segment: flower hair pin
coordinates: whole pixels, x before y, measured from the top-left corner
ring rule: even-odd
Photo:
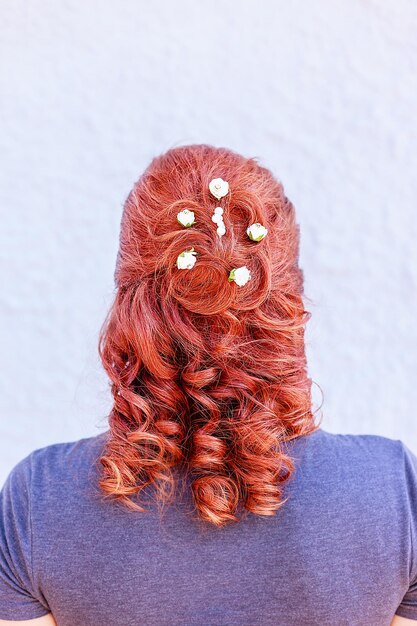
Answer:
[[[215,178],[210,181],[209,185],[209,189],[212,195],[218,200],[227,195],[229,191],[229,184],[221,178]]]
[[[229,184],[221,178],[215,178],[210,181],[209,186],[210,193],[218,200],[227,195],[229,191]],[[223,219],[223,209],[220,205],[214,209],[212,217],[212,221],[217,224],[217,234],[221,237],[225,234],[226,230],[225,225]]]
[[[177,258],[177,269],[191,269],[195,266],[196,258],[195,256],[197,253],[192,246],[191,250],[186,250],[179,254]]]
[[[223,208],[219,206],[214,209],[214,212],[212,216],[212,221],[217,224],[217,233],[220,237],[225,234],[226,230],[225,225],[223,219]]]
[[[266,235],[268,231],[262,224],[258,223],[254,223],[247,228],[246,232],[250,239],[256,242],[258,242],[262,240]]]
[[[244,286],[251,278],[251,273],[246,265],[236,268],[234,268],[230,271],[228,279],[229,282],[234,281],[239,286]]]
[[[189,210],[190,209],[185,209],[177,213],[177,221],[183,226],[188,228],[188,227],[192,226],[195,222],[195,216],[194,212]]]

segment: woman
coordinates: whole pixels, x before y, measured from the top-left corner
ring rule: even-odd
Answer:
[[[110,381],[114,401],[106,432],[70,443],[59,443],[35,450],[12,468],[1,493],[0,582],[0,622],[66,626],[163,625],[205,626],[306,625],[396,626],[417,622],[417,458],[403,442],[375,435],[336,435],[322,429],[311,411],[311,382],[307,374],[304,340],[305,325],[310,316],[303,305],[303,274],[298,265],[299,233],[294,210],[279,181],[253,159],[203,144],[176,148],[153,160],[128,197],[124,207],[115,275],[115,299],[100,333],[99,352]]]

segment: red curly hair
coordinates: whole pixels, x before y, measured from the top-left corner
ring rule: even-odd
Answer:
[[[156,502],[165,504],[173,497],[175,482],[174,467],[183,468],[190,478],[193,499],[199,518],[218,526],[238,521],[237,510],[240,503],[246,511],[265,516],[273,515],[284,502],[283,487],[294,471],[294,463],[284,446],[287,441],[317,431],[311,408],[311,383],[306,370],[304,327],[311,315],[303,305],[303,274],[298,265],[299,233],[293,205],[285,195],[282,184],[253,158],[246,158],[230,150],[204,145],[176,147],[153,159],[128,196],[123,211],[115,276],[116,291],[113,303],[100,330],[99,354],[110,381],[114,402],[109,418],[109,437],[99,460],[103,471],[99,481],[101,492],[140,512],[146,509],[133,497],[149,485],[156,487]],[[179,270],[176,265],[177,255],[193,246],[198,260],[191,270]],[[227,280],[231,269],[245,265],[251,270],[251,279],[243,287]],[[220,177],[229,183],[229,193],[219,201],[210,194],[209,181]],[[259,222],[269,230],[267,236],[259,242],[251,241],[246,232],[248,225]],[[219,238],[211,217],[217,205],[222,205],[226,234]],[[195,214],[195,224],[186,228],[177,221],[177,212],[190,208]]]

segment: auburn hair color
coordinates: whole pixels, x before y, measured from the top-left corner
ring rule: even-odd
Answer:
[[[99,354],[110,381],[113,403],[109,418],[109,437],[99,460],[102,471],[99,482],[102,494],[115,498],[132,510],[145,511],[137,497],[147,484],[155,487],[156,501],[167,504],[173,496],[175,484],[174,467],[182,467],[189,478],[198,518],[219,526],[240,520],[236,512],[240,503],[246,511],[265,516],[273,515],[285,502],[283,488],[296,467],[285,446],[286,441],[317,431],[311,407],[311,380],[307,374],[304,337],[305,324],[311,316],[303,304],[303,273],[299,266],[299,230],[293,205],[284,193],[283,184],[253,158],[246,158],[231,150],[207,145],[191,145],[173,148],[153,159],[130,193],[123,208],[115,273],[115,297],[100,331]],[[227,279],[231,269],[245,265],[251,270],[251,279],[243,287]],[[229,193],[219,201],[209,193],[209,182],[216,177],[229,182]],[[197,260],[192,270],[177,269],[177,255],[193,246]],[[245,229],[257,221],[268,229],[266,237],[257,243],[249,238]],[[220,238],[211,217],[216,206],[222,206],[226,233]],[[184,228],[175,216],[185,208],[195,212],[195,224]]]

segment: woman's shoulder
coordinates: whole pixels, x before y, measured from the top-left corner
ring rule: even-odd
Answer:
[[[26,458],[32,461],[33,464],[38,465],[53,463],[84,463],[90,456],[95,454],[101,447],[104,443],[109,433],[108,429],[95,435],[84,437],[69,441],[54,443],[33,449]]]
[[[403,440],[377,434],[362,434],[336,433],[320,428],[313,433],[295,441],[290,453],[299,469],[299,475],[305,482],[312,481],[337,488],[343,483],[345,490],[362,488],[364,492],[373,487],[380,488],[382,493],[390,487],[392,491],[404,492],[410,489],[417,489],[417,455]]]
[[[320,427],[311,434],[301,438],[300,441],[301,447],[308,448],[316,454],[321,452],[339,460],[341,456],[348,454],[352,455],[356,458],[362,459],[371,462],[378,459],[390,463],[397,460],[401,460],[404,454],[411,453],[412,456],[416,454],[402,439],[390,437],[378,434],[366,433],[357,434],[349,433],[339,433],[328,431]]]
[[[92,475],[93,469],[97,467],[99,453],[104,444],[108,431],[105,431],[93,436],[80,438],[73,441],[59,442],[36,448],[19,460],[9,471],[3,484],[3,490],[18,490],[24,487],[24,492],[41,496],[56,491],[62,494],[67,485],[72,491],[77,485],[81,487],[85,486],[87,477]]]

